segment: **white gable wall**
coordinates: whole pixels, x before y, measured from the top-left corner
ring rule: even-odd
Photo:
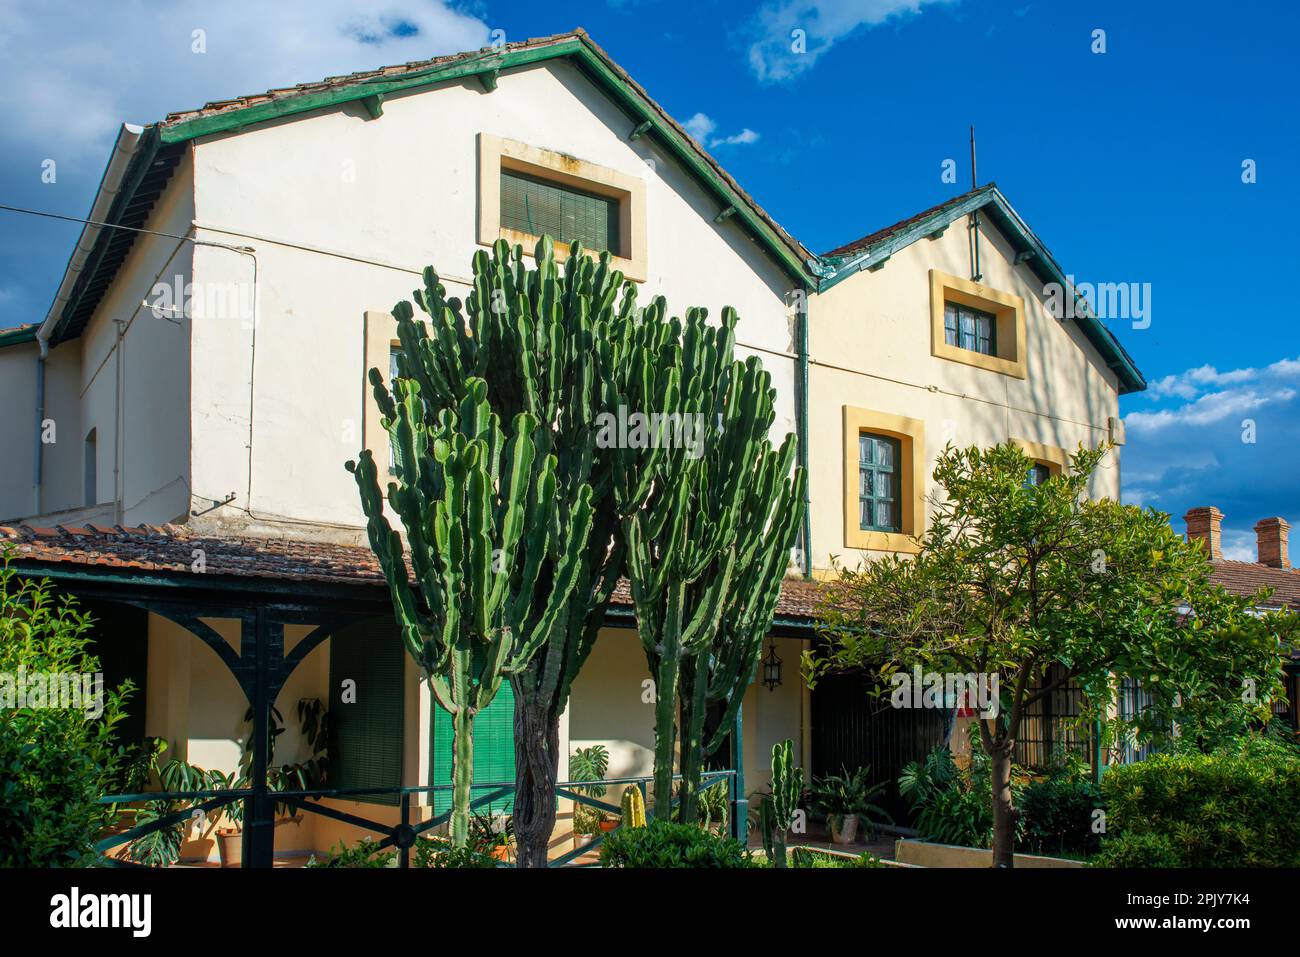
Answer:
[[[565,154],[645,181],[648,280],[639,286],[642,299],[663,293],[677,314],[690,305],[705,305],[715,317],[724,304],[738,308],[740,342],[758,349],[778,388],[777,438],[794,430],[794,365],[784,275],[733,222],[712,223],[719,206],[645,139],[627,141],[632,122],[569,64],[555,61],[503,73],[495,92],[484,93],[476,80],[385,100],[383,117],[371,120],[359,103],[200,141],[195,150],[196,218],[200,237],[256,248],[258,311],[255,346],[251,323],[203,314],[197,306],[193,332],[193,484],[196,500],[208,501],[236,493],[233,505],[211,513],[210,520],[275,525],[278,531],[344,536],[364,522],[352,477],[341,466],[360,449],[366,402],[363,315],[368,310],[387,312],[398,299],[409,298],[426,263],[438,268],[453,295],[463,295],[477,241],[477,136],[482,131]],[[247,283],[252,279],[252,260],[226,250],[198,247],[194,253],[197,284]],[[251,497],[249,461],[251,407]]]

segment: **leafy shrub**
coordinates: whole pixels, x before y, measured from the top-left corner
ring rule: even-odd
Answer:
[[[1084,854],[1096,851],[1101,836],[1093,833],[1093,812],[1102,806],[1101,792],[1094,782],[1082,774],[1059,772],[1026,785],[1018,803],[1022,827],[1021,849],[1034,853],[1052,854],[1067,853]]]
[[[18,708],[17,677],[21,668],[27,676],[95,674],[101,670],[97,659],[89,653],[91,620],[69,598],[55,599],[50,583],[19,579],[10,565],[11,553],[6,548],[0,568],[0,674],[6,675],[5,701],[0,726],[0,868],[90,866],[100,862],[92,843],[113,820],[114,808],[96,802],[100,796],[112,792],[128,760],[128,752],[115,741],[114,729],[124,716],[123,705],[133,688],[129,681],[117,689],[104,688],[103,714],[91,718],[83,708]]]
[[[474,846],[455,848],[444,842],[428,840],[419,840],[416,845],[411,861],[412,867],[443,869],[470,868],[482,869],[498,867],[498,861],[484,850]]]
[[[661,821],[651,821],[643,828],[623,828],[611,833],[601,845],[601,866],[611,868],[743,868],[751,866],[751,854],[737,841],[695,826]]]
[[[313,856],[305,867],[320,868],[356,868],[379,869],[397,866],[396,851],[380,850],[377,842],[368,838],[364,838],[355,845],[348,847],[341,841],[323,861]]]
[[[899,780],[900,792],[911,802],[919,837],[923,840],[956,845],[984,848],[992,846],[993,810],[990,783],[990,763],[972,724],[970,765],[964,768],[957,767],[947,747],[942,745],[932,750],[923,763],[913,762],[902,769]],[[1012,767],[1012,802],[1018,807],[1028,778],[1023,769]],[[1018,840],[1024,825],[1023,818],[1018,816],[1016,826]]]
[[[1190,754],[1156,756],[1139,763],[1111,768],[1102,779],[1102,793],[1108,809],[1107,825],[1110,832],[1095,863],[1101,866],[1256,867],[1300,867],[1300,818],[1292,810],[1300,804],[1300,760],[1277,754],[1264,755]]]
[[[834,868],[840,869],[875,868],[882,866],[879,859],[868,853],[851,857],[829,853],[806,847],[796,847],[790,850],[790,862],[792,867],[797,868],[819,869]]]

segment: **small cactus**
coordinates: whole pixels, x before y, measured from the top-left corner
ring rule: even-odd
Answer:
[[[762,838],[765,852],[775,868],[787,867],[786,848],[786,837],[793,820],[804,786],[804,774],[802,768],[794,767],[792,743],[789,738],[773,746],[772,759],[771,794],[766,796],[761,806]]]
[[[646,827],[645,805],[643,796],[639,788],[635,786],[629,786],[624,790],[621,801],[622,813],[622,826],[630,828]]]

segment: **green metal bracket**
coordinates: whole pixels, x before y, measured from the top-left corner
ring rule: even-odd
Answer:
[[[721,223],[736,213],[738,209],[733,205],[729,205],[718,213],[714,218],[714,223]]]
[[[649,121],[644,121],[634,128],[629,135],[629,141],[634,141],[644,134],[652,129],[653,124]]]
[[[485,93],[491,93],[497,88],[500,69],[496,68],[479,74],[478,73],[477,77]]]
[[[371,119],[377,119],[381,117],[383,113],[383,103],[384,95],[381,93],[376,93],[362,98],[361,102]]]

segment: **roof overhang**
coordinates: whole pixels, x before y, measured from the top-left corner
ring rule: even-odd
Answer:
[[[1076,300],[1074,321],[1118,379],[1120,395],[1146,390],[1146,380],[1117,338],[1075,293],[1074,285],[1047,248],[996,187],[989,185],[973,192],[961,202],[940,208],[931,215],[920,219],[859,253],[827,261],[832,271],[818,284],[817,291],[823,292],[857,273],[877,267],[895,253],[923,238],[936,234],[958,219],[976,212],[983,212],[1011,242],[1017,253],[1017,261],[1024,262],[1043,283],[1056,283]]]

